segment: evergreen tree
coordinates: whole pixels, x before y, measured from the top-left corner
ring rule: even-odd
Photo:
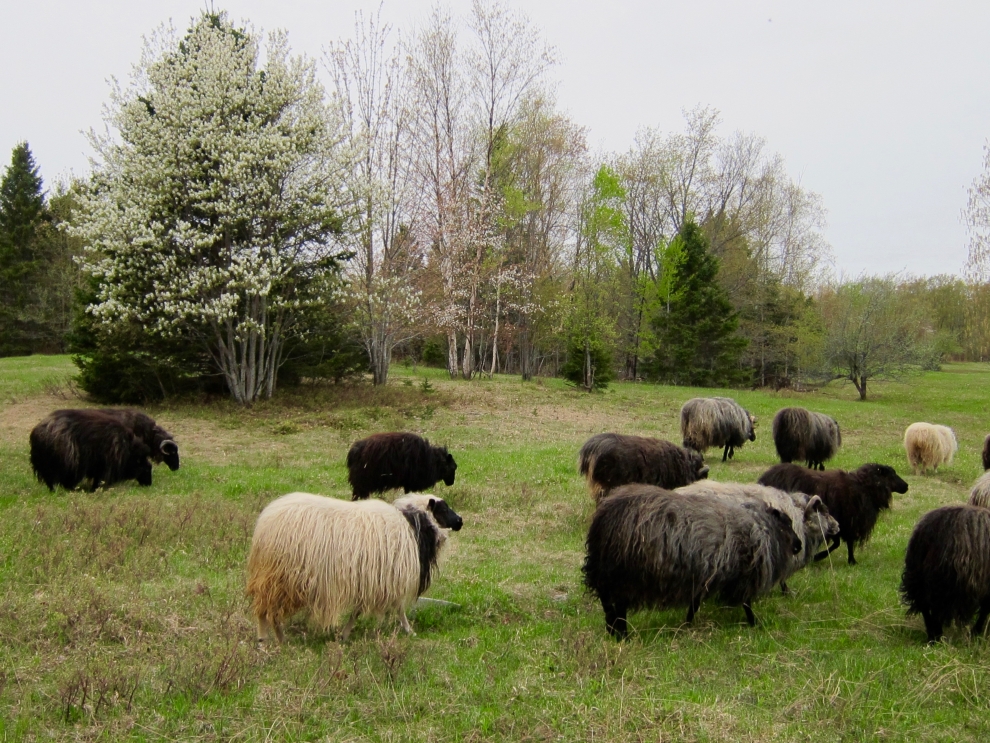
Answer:
[[[736,334],[739,319],[724,289],[718,282],[719,260],[710,253],[707,240],[702,229],[690,219],[684,223],[676,239],[679,244],[676,251],[678,258],[672,267],[671,285],[674,289],[664,300],[652,321],[657,338],[657,348],[650,370],[661,381],[685,385],[712,386],[737,384],[743,381],[746,374],[738,362],[747,342]]]
[[[10,163],[0,183],[0,356],[31,353],[31,340],[38,331],[27,310],[31,300],[31,290],[38,269],[37,240],[38,232],[46,217],[42,180],[27,142],[22,142],[14,148]]]

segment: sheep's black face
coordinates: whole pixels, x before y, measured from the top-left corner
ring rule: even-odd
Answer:
[[[170,470],[175,471],[179,468],[179,454],[177,444],[171,440],[166,440],[161,443],[160,448],[162,459],[166,464]]]
[[[444,452],[443,479],[444,482],[448,487],[453,485],[455,481],[455,474],[457,467],[456,463],[451,454]]]
[[[691,450],[688,451],[688,456],[694,471],[695,478],[696,480],[707,479],[709,472],[709,467],[704,464],[703,457],[698,452]]]
[[[909,487],[906,481],[897,475],[894,469],[889,466],[880,466],[882,476],[892,491],[901,494],[907,493]]]
[[[434,517],[439,525],[444,528],[449,528],[455,531],[461,530],[463,523],[462,519],[443,499],[432,499],[429,504],[429,508]]]

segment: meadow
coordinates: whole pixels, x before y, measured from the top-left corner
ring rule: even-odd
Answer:
[[[920,514],[940,505],[963,501],[981,469],[979,452],[990,425],[990,366],[958,363],[895,383],[872,383],[870,400],[860,403],[852,386],[832,385],[815,392],[718,391],[623,383],[591,396],[554,379],[523,383],[516,376],[451,382],[441,370],[397,366],[382,390],[363,384],[302,388],[246,409],[217,399],[177,401],[147,409],[180,442],[181,468],[174,473],[159,465],[150,489],[127,483],[93,493],[49,491],[33,479],[28,460],[28,432],[54,408],[90,405],[74,394],[68,357],[0,358],[0,741],[80,740],[593,741],[990,740],[990,642],[953,627],[942,644],[928,648],[921,618],[906,616],[897,592],[907,539]],[[750,629],[741,609],[705,602],[692,625],[684,625],[684,610],[632,613],[630,639],[620,644],[606,635],[601,607],[582,589],[580,570],[592,503],[576,468],[576,451],[591,434],[608,430],[679,440],[678,410],[686,398],[728,393],[758,417],[757,437],[724,465],[715,449],[708,453],[712,480],[752,482],[777,459],[768,429],[776,409],[797,404],[831,414],[842,424],[844,446],[829,466],[851,469],[868,460],[891,464],[910,484],[849,567],[843,549],[789,578],[790,596],[776,592],[754,603],[758,626]],[[349,498],[344,457],[353,440],[381,430],[413,430],[449,447],[459,464],[455,486],[435,488],[464,518],[464,529],[450,537],[442,568],[427,596],[456,604],[422,606],[411,618],[417,636],[398,634],[396,622],[361,620],[345,645],[309,627],[301,615],[288,625],[286,644],[257,647],[244,588],[246,556],[255,519],[267,502],[293,489]],[[934,475],[912,476],[900,441],[907,424],[920,420],[951,425],[961,446],[954,462]]]

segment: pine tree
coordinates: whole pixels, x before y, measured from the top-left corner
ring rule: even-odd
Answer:
[[[742,382],[746,372],[740,368],[739,360],[747,341],[736,334],[739,319],[724,289],[718,282],[719,261],[710,251],[703,230],[690,219],[684,223],[678,236],[677,262],[670,267],[672,291],[652,320],[657,337],[657,350],[651,365],[653,374],[660,380],[677,384],[704,386],[732,385]]]
[[[0,183],[0,356],[29,353],[35,329],[27,311],[31,298],[31,290],[38,267],[37,242],[38,232],[46,217],[42,180],[27,142],[22,142],[13,149],[11,161]]]

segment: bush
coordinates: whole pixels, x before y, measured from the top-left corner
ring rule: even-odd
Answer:
[[[614,378],[613,359],[610,351],[605,343],[596,338],[585,339],[575,334],[568,339],[566,360],[561,369],[562,376],[568,381],[589,391],[593,389],[604,390]],[[591,375],[590,380],[585,379],[587,362],[586,353],[590,355]]]

